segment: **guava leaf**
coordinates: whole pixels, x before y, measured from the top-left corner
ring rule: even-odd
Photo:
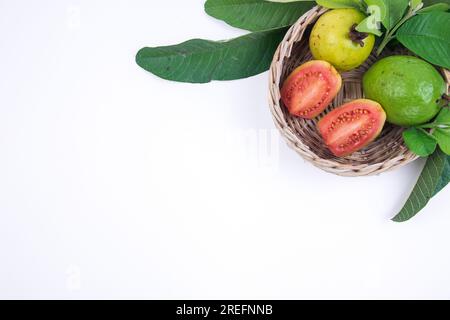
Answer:
[[[381,29],[382,13],[379,7],[378,6],[368,5],[367,12],[369,16],[362,21],[356,28],[357,31],[362,32],[371,33],[375,35],[380,36],[382,35]],[[370,4],[370,0],[366,0],[366,4]]]
[[[446,2],[444,3],[449,3],[450,1],[448,0],[423,0],[424,6],[429,6],[439,3]]]
[[[450,128],[446,128],[448,129],[436,129],[434,133],[433,134],[436,138],[438,142],[440,148],[445,154],[450,155]]]
[[[448,11],[450,8],[450,4],[446,3],[439,3],[426,7],[418,11],[418,13],[425,13],[435,11]]]
[[[382,0],[365,0],[365,2],[367,6],[367,10],[370,14],[370,15],[375,17],[375,19],[379,22],[383,22],[383,26],[388,13],[388,8],[386,4],[386,1]]]
[[[365,6],[362,0],[317,0],[316,3],[326,8],[334,9],[339,8],[355,8],[364,11]]]
[[[373,34],[377,36],[381,36],[383,34],[379,28],[376,20],[374,16],[369,16],[360,23],[356,28],[357,31],[364,33],[369,33]]]
[[[437,11],[421,14],[414,17],[407,21],[397,32],[397,38],[405,47],[431,63],[445,68],[450,69],[450,33],[448,27],[450,24],[450,13]]]
[[[423,170],[410,196],[402,209],[392,220],[396,222],[404,222],[412,218],[424,208],[432,198],[438,194],[450,181],[450,156],[446,155],[438,149],[434,154],[429,157]]]
[[[274,53],[286,32],[286,28],[253,33],[227,41],[211,41],[199,39],[195,39],[176,45],[160,47],[144,48],[137,53],[136,60],[137,64],[144,69],[164,79],[182,82],[197,83],[205,83],[215,80],[231,80],[245,78],[264,72],[269,68]]]
[[[207,14],[217,19],[222,20],[231,26],[251,31],[260,31],[289,26],[293,24],[306,12],[316,5],[315,1],[311,0],[287,2],[272,2],[261,0],[207,0],[205,4],[205,10]]]
[[[438,124],[449,124],[450,126],[450,109],[447,107],[443,107],[441,111],[439,113],[434,122]]]
[[[366,3],[369,9],[373,11],[378,12],[380,19],[387,30],[392,29],[402,18],[409,4],[409,0],[365,0]]]
[[[444,107],[436,119],[435,122],[438,126],[433,133],[442,151],[448,155],[450,155],[450,109]]]
[[[403,132],[403,137],[406,144],[408,148],[417,155],[422,157],[426,157],[432,154],[436,150],[437,144],[436,140],[425,132],[419,129],[413,127]]]
[[[435,192],[433,196],[435,196],[436,195],[446,187],[450,181],[450,156],[446,155],[442,155],[446,157],[445,159],[444,168],[442,169],[442,173],[440,179],[439,177]],[[442,152],[439,153],[443,154]]]
[[[409,2],[409,6],[414,10],[419,10],[419,6],[422,7],[423,7],[423,1],[421,0],[412,0]]]

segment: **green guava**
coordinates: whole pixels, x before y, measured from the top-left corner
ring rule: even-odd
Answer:
[[[327,12],[320,17],[312,29],[309,41],[310,49],[315,60],[323,60],[327,61],[336,67],[339,71],[348,71],[358,67],[368,58],[372,51],[375,43],[375,39],[374,35],[356,31],[355,27],[367,17],[363,13],[355,9],[336,9]]]
[[[388,122],[402,126],[412,126],[422,124],[428,122],[436,116],[440,109],[440,104],[441,98],[446,91],[446,85],[442,77],[436,69],[430,64],[417,58],[410,56],[391,56],[380,60],[373,65],[366,73],[363,78],[363,87],[366,98],[376,101],[382,105],[386,112]]]

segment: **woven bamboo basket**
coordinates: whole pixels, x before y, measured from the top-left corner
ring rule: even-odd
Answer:
[[[295,68],[308,60],[313,60],[309,47],[309,33],[317,18],[328,10],[317,5],[301,17],[290,29],[275,53],[269,74],[269,104],[276,126],[280,131],[290,147],[306,160],[325,171],[342,176],[363,176],[374,175],[401,167],[417,159],[416,155],[409,151],[404,142],[402,136],[403,128],[387,124],[378,139],[362,150],[344,158],[335,157],[328,149],[322,139],[316,127],[317,122],[330,110],[352,100],[363,97],[362,82],[362,76],[379,58],[373,53],[363,65],[356,69],[349,72],[341,73],[343,81],[342,89],[332,103],[317,119],[307,120],[290,115],[280,99],[280,88],[287,77]]]

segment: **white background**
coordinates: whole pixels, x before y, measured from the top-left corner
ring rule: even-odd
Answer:
[[[449,187],[436,197],[422,213],[408,223],[398,224],[389,220],[402,206],[414,184],[423,163],[419,161],[399,170],[370,178],[342,178],[325,173],[305,162],[285,145],[274,128],[267,102],[267,73],[246,80],[200,85],[181,84],[161,80],[135,66],[134,55],[140,47],[173,44],[192,38],[226,39],[243,33],[209,17],[203,11],[203,0],[136,0],[130,1],[70,0],[0,0],[0,298],[194,298],[275,299],[332,298],[450,298],[450,218],[448,207]]]

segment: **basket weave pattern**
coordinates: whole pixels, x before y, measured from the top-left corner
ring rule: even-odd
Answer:
[[[328,172],[343,176],[359,176],[374,175],[403,166],[417,159],[417,156],[408,150],[404,143],[402,136],[403,128],[387,124],[379,138],[364,149],[345,158],[337,158],[330,152],[324,143],[316,126],[317,122],[330,110],[352,100],[363,97],[362,82],[362,76],[378,58],[373,53],[362,66],[349,72],[342,73],[343,84],[341,90],[332,103],[317,119],[307,120],[290,115],[280,99],[280,88],[284,81],[295,68],[305,62],[313,59],[309,47],[309,33],[312,26],[319,16],[328,10],[316,6],[304,15],[290,28],[275,54],[269,73],[270,91],[269,100],[270,108],[276,125],[287,142],[289,146],[305,159],[320,168]]]

